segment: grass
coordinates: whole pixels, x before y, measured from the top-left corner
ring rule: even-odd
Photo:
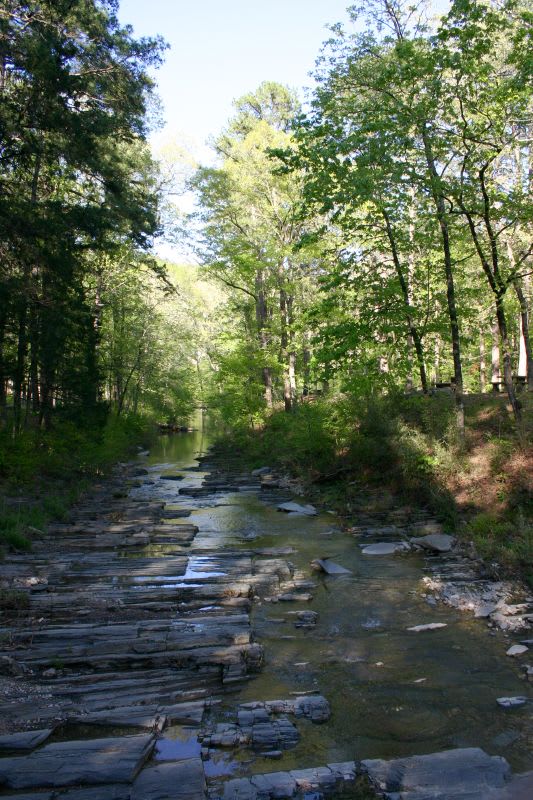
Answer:
[[[14,439],[7,431],[0,432],[0,549],[24,551],[31,549],[31,540],[42,532],[50,520],[66,520],[70,507],[94,479],[104,475],[114,462],[131,454],[134,445],[146,442],[149,423],[144,417],[110,417],[104,424],[83,426],[67,420],[57,423],[50,431],[26,430]]]
[[[22,590],[12,589],[0,589],[0,611],[17,611],[29,608],[29,597],[28,593]]]

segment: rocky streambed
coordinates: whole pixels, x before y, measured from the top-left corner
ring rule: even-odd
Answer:
[[[320,513],[287,491],[268,469],[247,475],[237,459],[203,455],[200,433],[162,436],[151,454],[120,468],[77,506],[68,521],[52,525],[30,554],[6,557],[0,566],[2,588],[26,598],[18,611],[4,612],[0,629],[0,797],[22,800],[201,800],[268,800],[272,798],[333,796],[447,800],[524,799],[533,797],[531,691],[527,680],[530,601],[480,578],[475,563],[443,539],[426,540],[442,534],[424,511],[402,508],[379,510],[362,494],[355,524],[348,528],[326,511]]]

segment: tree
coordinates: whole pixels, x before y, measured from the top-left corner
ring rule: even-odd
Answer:
[[[134,40],[130,28],[121,28],[116,17],[117,2],[102,0],[23,2],[7,0],[0,10],[0,246],[2,257],[2,291],[11,296],[3,324],[0,374],[4,384],[0,399],[5,403],[7,381],[12,381],[14,431],[22,426],[22,402],[38,410],[41,422],[49,425],[53,407],[58,403],[94,403],[97,393],[95,300],[88,295],[87,279],[95,265],[94,253],[113,252],[129,238],[140,248],[148,247],[158,224],[153,164],[143,143],[147,128],[147,102],[153,87],[146,68],[160,61],[162,46],[161,40]],[[68,355],[66,367],[60,376],[60,356]],[[72,365],[84,362],[86,378]]]
[[[267,82],[252,95],[246,95],[236,102],[237,113],[215,144],[220,166],[199,170],[193,184],[200,197],[201,211],[198,219],[203,224],[198,252],[200,260],[208,266],[209,273],[241,298],[236,302],[244,319],[246,329],[255,340],[255,349],[249,356],[260,369],[266,407],[271,408],[275,399],[277,376],[281,374],[285,409],[290,412],[296,401],[297,389],[296,383],[297,355],[296,348],[297,318],[301,309],[303,276],[309,256],[305,248],[297,249],[308,226],[299,217],[300,183],[298,175],[282,174],[271,152],[291,146],[291,137],[287,130],[297,111],[297,101],[289,89]]]

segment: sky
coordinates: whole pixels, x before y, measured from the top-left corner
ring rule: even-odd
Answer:
[[[165,53],[165,64],[157,71],[156,78],[169,132],[180,135],[199,146],[210,137],[217,135],[232,115],[232,101],[245,93],[255,90],[263,80],[273,80],[298,89],[313,82],[308,73],[312,70],[321,45],[329,36],[326,25],[347,20],[346,8],[350,0],[120,0],[120,21],[132,25],[137,36],[162,35],[171,46]]]
[[[154,74],[162,103],[165,128],[151,138],[156,156],[186,150],[196,163],[213,163],[214,155],[207,143],[220,133],[234,113],[233,100],[253,91],[265,80],[276,81],[298,90],[303,100],[303,87],[313,87],[312,71],[322,45],[330,36],[328,26],[338,22],[348,22],[347,7],[356,0],[120,0],[119,17],[121,23],[132,25],[135,37],[162,35],[170,46],[164,55],[164,63]],[[174,196],[173,201],[183,213],[194,209],[195,198],[189,191]],[[161,256],[183,261],[184,255],[164,241],[158,243],[156,249]],[[432,7],[442,12],[449,0],[432,0]]]

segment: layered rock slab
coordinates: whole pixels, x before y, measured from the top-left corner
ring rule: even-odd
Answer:
[[[356,776],[356,762],[342,762],[322,767],[254,775],[250,778],[244,778],[231,780],[225,783],[221,794],[216,796],[226,800],[270,800],[276,798],[291,798],[295,796],[314,797],[316,792],[328,794],[353,784]]]
[[[510,774],[510,767],[504,758],[497,756],[490,756],[478,748],[461,748],[428,755],[410,757],[386,761],[378,759],[366,760],[361,763],[362,768],[368,775],[373,786],[389,800],[459,800],[486,800],[504,797],[501,793]]]
[[[167,762],[145,769],[134,783],[131,793],[131,800],[184,800],[203,800],[206,796],[206,788],[205,777],[201,759],[196,758],[175,762]]]
[[[0,786],[13,789],[29,789],[86,785],[124,783],[132,782],[151,753],[155,744],[155,737],[146,735],[122,737],[52,743],[26,756],[0,759]]]

